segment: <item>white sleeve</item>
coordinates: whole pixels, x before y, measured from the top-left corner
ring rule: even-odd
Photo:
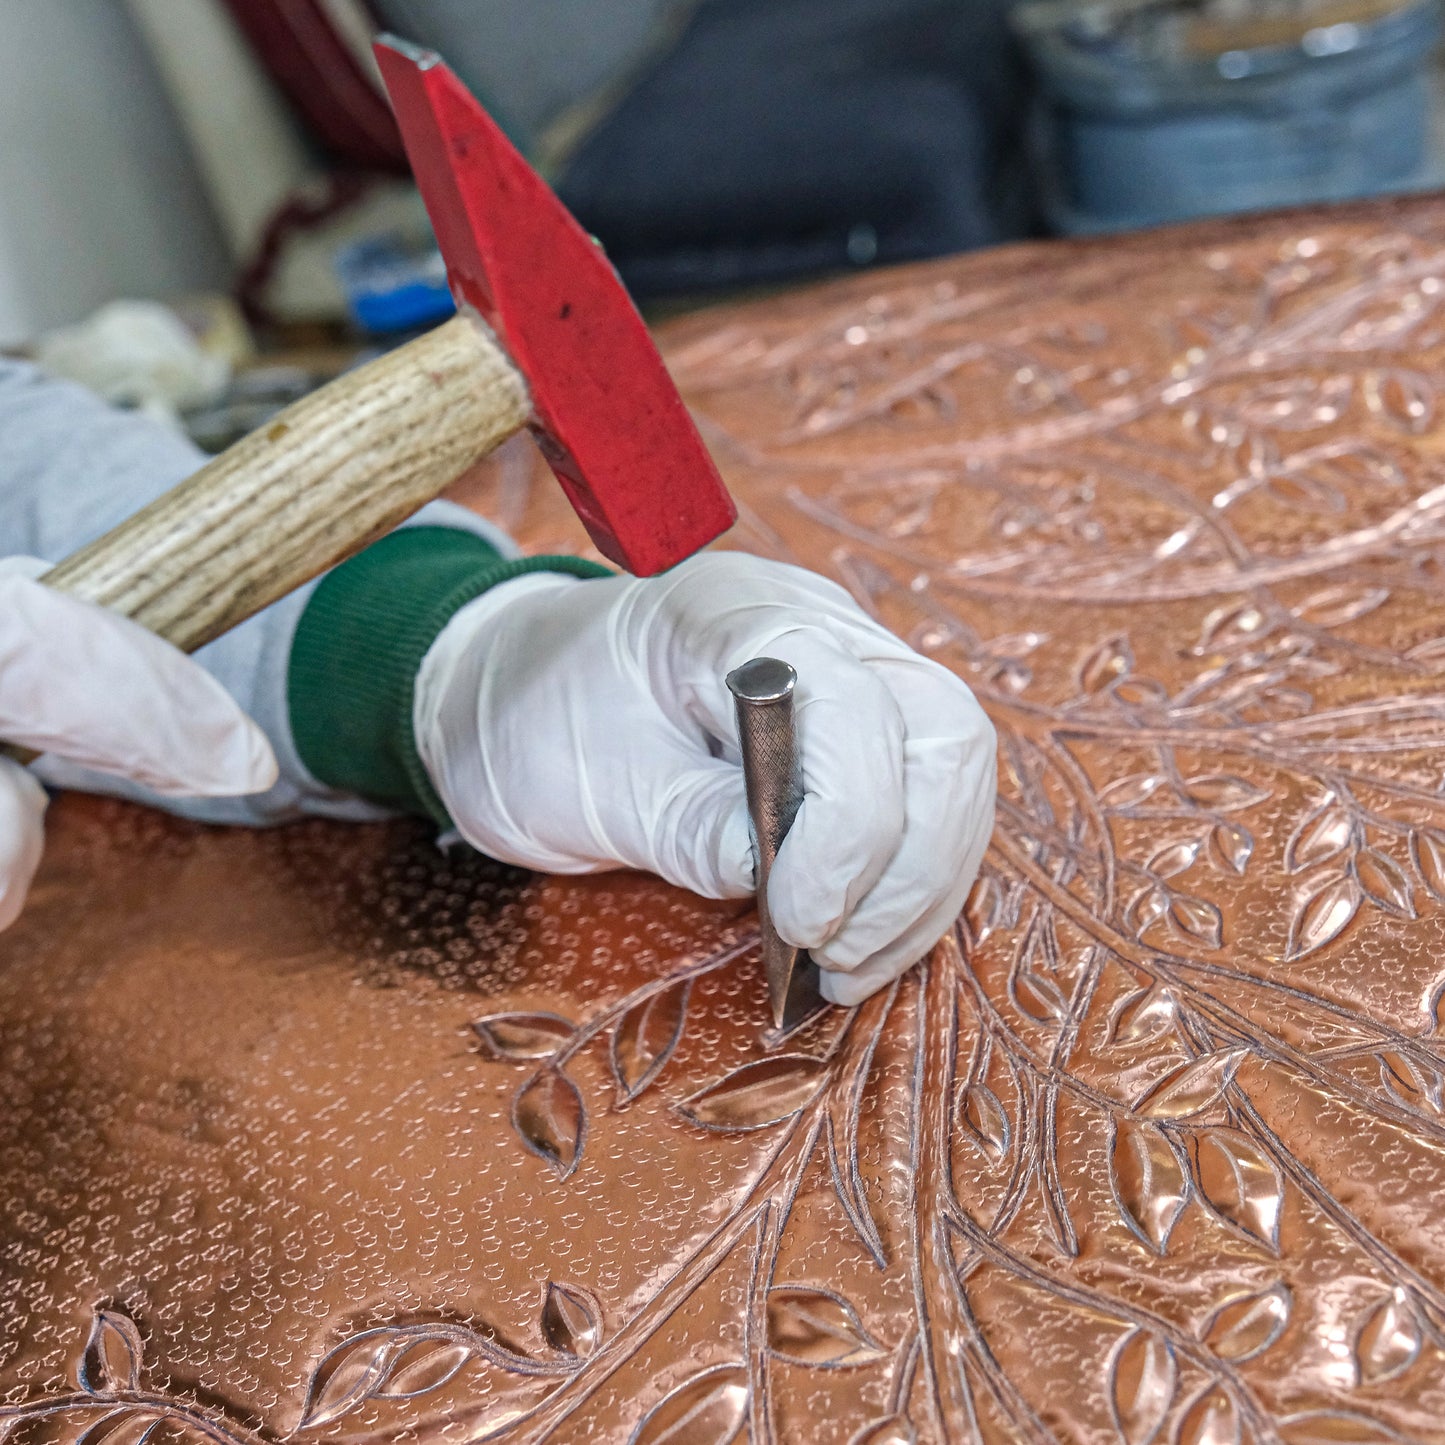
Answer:
[[[48,378],[32,366],[0,358],[0,554],[30,554],[54,563],[99,536],[196,470],[208,458],[185,437],[153,419],[114,409],[76,384]],[[49,784],[134,799],[202,821],[260,825],[312,814],[360,821],[386,816],[385,810],[323,785],[304,768],[292,738],[286,701],[286,674],[293,632],[315,583],[293,593],[196,653],[197,660],[219,679],[269,736],[279,762],[280,779],[268,792],[241,799],[164,799],[124,780],[45,757],[34,769]],[[411,522],[475,531],[505,555],[516,555],[516,547],[498,529],[458,505],[442,501],[429,504]]]

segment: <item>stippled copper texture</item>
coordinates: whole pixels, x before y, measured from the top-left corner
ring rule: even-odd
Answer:
[[[63,799],[32,907],[0,944],[0,1415],[10,1445],[414,1441],[794,1442],[1051,1441],[1111,1445],[1344,1445],[1445,1439],[1445,593],[1445,413],[1445,206],[1423,203],[978,256],[698,316],[670,329],[667,354],[745,511],[739,544],[819,568],[977,689],[1001,735],[1001,814],[986,868],[957,932],[887,994],[773,1036],[751,914],[630,875],[571,882],[528,877],[432,844],[420,825],[207,832],[118,805]],[[574,545],[562,505],[514,448],[469,489],[538,549]]]

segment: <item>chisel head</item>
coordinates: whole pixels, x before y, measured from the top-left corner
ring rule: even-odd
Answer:
[[[636,575],[653,575],[683,560],[727,529],[737,517],[734,505],[633,303],[605,256],[437,54],[385,36],[375,51],[414,174],[428,211],[458,305],[475,311],[489,324],[530,386],[535,434],[555,474],[600,552]]]

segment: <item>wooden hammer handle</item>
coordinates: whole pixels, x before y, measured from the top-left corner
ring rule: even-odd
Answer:
[[[461,314],[440,327],[304,397],[128,520],[44,574],[44,583],[126,615],[187,652],[193,651],[397,526],[528,420],[531,401],[519,372],[480,323]]]

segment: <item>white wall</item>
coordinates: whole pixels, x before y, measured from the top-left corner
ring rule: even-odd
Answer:
[[[0,0],[0,345],[14,344],[47,327],[76,320],[114,296],[166,297],[228,284],[228,255],[181,131],[125,7],[114,0]]]

